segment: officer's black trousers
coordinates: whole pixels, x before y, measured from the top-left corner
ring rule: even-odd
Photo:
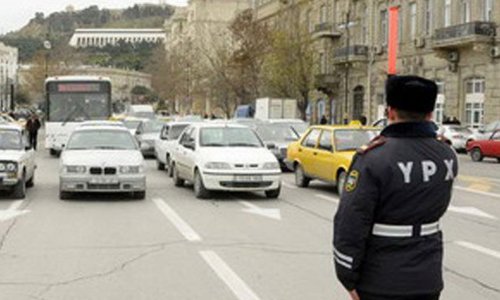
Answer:
[[[358,291],[361,300],[439,300],[440,296],[440,294],[421,295],[407,296],[393,296],[377,295],[364,293],[360,291]]]

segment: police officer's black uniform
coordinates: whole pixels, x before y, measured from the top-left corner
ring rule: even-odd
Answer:
[[[419,299],[438,299],[443,286],[442,271],[443,245],[439,222],[450,202],[453,181],[458,171],[456,154],[448,145],[437,138],[433,124],[428,122],[390,124],[369,146],[358,151],[348,175],[334,224],[334,258],[337,276],[347,290],[356,290],[362,300]],[[406,77],[389,78],[387,85],[387,100],[389,106],[407,111],[424,112],[431,112],[435,104],[437,89],[434,83],[417,77]]]

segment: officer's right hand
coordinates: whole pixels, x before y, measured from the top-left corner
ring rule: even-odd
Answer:
[[[352,300],[361,300],[356,290],[353,290],[349,292],[350,295]]]

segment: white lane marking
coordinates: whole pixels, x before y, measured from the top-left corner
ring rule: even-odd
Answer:
[[[448,210],[452,212],[470,215],[496,220],[497,219],[496,217],[485,212],[477,208],[473,207],[459,207],[450,205],[448,209]]]
[[[485,254],[495,258],[500,259],[500,252],[484,247],[479,245],[464,241],[456,241],[455,244],[456,244],[463,247]]]
[[[334,197],[321,194],[315,194],[315,197],[322,199],[335,204],[338,205],[339,203],[339,199],[338,197]]]
[[[153,201],[159,209],[167,218],[177,229],[188,241],[193,242],[198,242],[202,240],[200,236],[193,230],[191,226],[187,223],[168,205],[162,200],[164,199],[156,198]]]
[[[282,183],[283,186],[289,189],[293,189],[292,190],[298,189],[296,186],[284,181]]]
[[[485,192],[473,189],[463,187],[459,186],[455,186],[454,189],[467,192],[474,193],[481,195],[482,195],[486,196],[500,199],[500,194],[493,193],[489,192]]]
[[[26,214],[30,212],[29,210],[17,210],[23,205],[24,201],[25,200],[18,200],[11,203],[7,210],[0,210],[0,222],[3,222],[17,217]]]
[[[240,300],[258,300],[260,299],[248,286],[218,255],[212,251],[200,251],[200,254],[205,261],[212,269],[223,282],[229,287],[236,297]]]
[[[249,202],[245,201],[240,201],[238,202],[247,208],[243,209],[244,212],[258,215],[276,220],[281,220],[281,214],[280,209],[264,208],[259,207]]]

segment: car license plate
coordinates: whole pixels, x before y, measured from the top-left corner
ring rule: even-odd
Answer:
[[[263,179],[261,175],[237,175],[234,177],[234,181],[239,182],[261,182]]]
[[[116,179],[106,178],[92,178],[90,181],[91,184],[117,184],[120,182]]]

